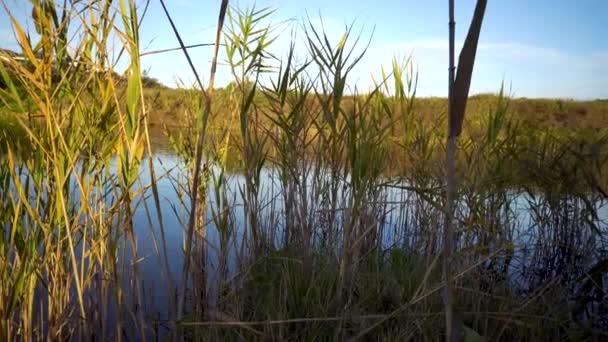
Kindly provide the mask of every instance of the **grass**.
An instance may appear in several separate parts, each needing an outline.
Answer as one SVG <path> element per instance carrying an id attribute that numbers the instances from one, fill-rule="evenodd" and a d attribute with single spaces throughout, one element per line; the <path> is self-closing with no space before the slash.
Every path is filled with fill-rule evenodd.
<path id="1" fill-rule="evenodd" d="M 570 134 L 577 131 L 581 135 L 600 134 L 608 125 L 608 120 L 604 114 L 608 111 L 607 101 L 596 100 L 531 99 L 525 98 L 511 98 L 509 106 L 509 112 L 514 120 L 520 121 L 524 125 L 537 130 L 552 130 L 560 134 Z M 162 88 L 151 88 L 144 88 L 145 97 L 148 103 L 153 104 L 150 113 L 150 123 L 154 125 L 165 125 L 177 127 L 187 126 L 176 119 L 179 115 L 188 109 L 184 98 L 188 96 L 188 90 L 184 89 Z M 481 130 L 484 125 L 483 121 L 488 112 L 499 99 L 499 94 L 484 94 L 482 95 L 473 95 L 468 102 L 466 120 L 465 118 L 466 131 L 472 132 Z M 412 114 L 419 120 L 427 124 L 437 123 L 447 112 L 447 98 L 416 98 L 415 110 Z M 227 115 L 226 109 L 230 101 L 230 87 L 216 89 L 216 98 L 213 113 L 218 116 Z M 394 115 L 401 116 L 400 111 L 395 110 Z M 262 103 L 264 96 L 259 96 Z M 352 96 L 346 96 L 347 100 Z"/>
<path id="2" fill-rule="evenodd" d="M 271 9 L 229 8 L 221 37 L 234 81 L 229 87 L 215 90 L 211 84 L 172 90 L 158 85 L 141 70 L 138 29 L 147 7 L 128 1 L 69 4 L 65 12 L 61 7 L 36 5 L 39 41 L 33 43 L 5 7 L 28 63 L 12 58 L 0 61 L 2 146 L 0 157 L 0 339 L 148 339 L 152 338 L 314 340 L 438 340 L 445 334 L 441 256 L 445 192 L 446 99 L 415 97 L 416 78 L 410 60 L 394 60 L 370 93 L 346 93 L 350 71 L 365 51 L 366 41 L 349 26 L 340 42 L 331 42 L 320 28 L 305 21 L 301 36 L 309 49 L 305 60 L 296 60 L 293 48 L 281 59 L 267 53 L 275 35 Z M 454 309 L 465 340 L 510 340 L 599 339 L 606 336 L 606 218 L 600 213 L 608 198 L 605 172 L 608 153 L 604 101 L 584 101 L 510 99 L 501 91 L 494 95 L 478 95 L 470 98 L 457 161 L 459 183 L 455 193 Z M 162 125 L 182 171 L 169 180 L 181 200 L 172 204 L 185 232 L 191 227 L 177 273 L 169 254 L 160 182 L 165 179 L 155 167 L 150 127 Z M 164 302 L 153 303 L 140 268 L 146 258 L 152 260 Z M 114 38 L 121 42 L 123 70 L 113 70 L 112 50 L 106 43 Z M 154 251 L 140 250 L 141 235 L 152 235 Z M 143 224 L 133 218 L 144 209 L 147 214 Z M 170 126 L 173 122 L 185 123 L 179 130 Z M 67 57 L 80 63 L 61 63 Z"/>

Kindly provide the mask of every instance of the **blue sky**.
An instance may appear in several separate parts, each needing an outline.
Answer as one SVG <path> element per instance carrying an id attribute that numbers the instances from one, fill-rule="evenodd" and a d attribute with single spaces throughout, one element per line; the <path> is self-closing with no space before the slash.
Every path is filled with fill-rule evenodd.
<path id="1" fill-rule="evenodd" d="M 608 98 L 608 0 L 490 0 L 483 25 L 470 93 L 497 92 L 503 79 L 515 97 L 553 97 L 587 99 Z M 289 43 L 290 29 L 300 27 L 307 12 L 315 21 L 321 13 L 327 34 L 337 42 L 342 34 L 344 25 L 356 20 L 356 26 L 367 39 L 374 28 L 373 39 L 366 56 L 352 74 L 350 82 L 363 89 L 371 84 L 371 75 L 379 75 L 380 66 L 389 64 L 394 55 L 403 57 L 412 54 L 419 73 L 418 94 L 422 96 L 445 96 L 447 92 L 447 0 L 378 0 L 374 1 L 312 0 L 275 0 L 265 1 L 257 0 L 257 7 L 271 6 L 277 10 L 270 20 L 278 24 L 279 37 L 271 50 L 278 54 L 284 52 Z M 212 43 L 220 1 L 183 0 L 166 0 L 167 4 L 187 44 Z M 148 15 L 143 22 L 141 35 L 142 51 L 176 47 L 177 42 L 157 0 L 153 0 Z M 154 77 L 173 87 L 177 77 L 190 84 L 192 77 L 185 59 L 179 52 L 141 57 L 143 65 Z M 475 4 L 475 0 L 456 0 L 456 45 L 462 44 Z M 209 70 L 211 48 L 199 48 L 191 51 L 197 68 L 206 79 Z M 6 14 L 0 10 L 0 47 L 15 48 Z M 27 1 L 5 0 L 11 8 L 22 14 L 28 11 Z M 231 80 L 227 68 L 219 65 L 217 85 L 225 85 Z M 254 2 L 241 0 L 230 4 L 245 7 Z M 306 50 L 300 47 L 297 54 L 305 56 Z"/>

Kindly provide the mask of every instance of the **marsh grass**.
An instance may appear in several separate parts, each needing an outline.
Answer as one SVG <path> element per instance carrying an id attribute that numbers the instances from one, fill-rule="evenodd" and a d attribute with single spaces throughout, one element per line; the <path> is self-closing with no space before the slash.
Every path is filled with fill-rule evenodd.
<path id="1" fill-rule="evenodd" d="M 228 8 L 223 31 L 220 18 L 216 47 L 225 49 L 226 64 L 235 81 L 221 92 L 198 83 L 175 92 L 181 105 L 174 115 L 187 124 L 182 130 L 163 126 L 181 171 L 166 175 L 154 168 L 150 131 L 151 109 L 165 89 L 144 88 L 137 31 L 148 4 L 137 7 L 134 1 L 95 1 L 59 6 L 49 1 L 34 5 L 39 42 L 31 42 L 22 25 L 7 11 L 27 64 L 13 58 L 0 60 L 2 115 L 7 115 L 0 165 L 0 339 L 147 339 L 151 338 L 317 340 L 342 339 L 436 340 L 445 334 L 441 257 L 445 194 L 446 106 L 437 99 L 431 120 L 420 120 L 425 113 L 416 94 L 417 75 L 410 59 L 395 59 L 366 92 L 350 86 L 350 75 L 370 41 L 356 34 L 355 26 L 347 26 L 339 42 L 333 41 L 307 17 L 299 34 L 307 49 L 304 59 L 296 55 L 294 42 L 282 57 L 269 53 L 276 33 L 271 8 Z M 453 281 L 456 323 L 462 325 L 465 339 L 517 340 L 586 339 L 603 337 L 606 326 L 606 221 L 606 133 L 530 127 L 513 113 L 522 104 L 500 92 L 497 96 L 473 100 L 477 114 L 466 121 L 458 145 L 459 186 L 454 190 L 455 247 Z M 172 208 L 185 234 L 184 255 L 176 272 L 167 252 L 167 231 L 158 182 L 166 176 L 178 197 Z M 153 302 L 138 266 L 152 258 L 166 303 Z M 140 251 L 137 238 L 146 233 L 152 235 L 154 251 Z M 137 227 L 133 216 L 138 210 L 147 212 L 144 227 Z M 561 103 L 555 109 L 564 111 L 577 104 Z M 119 50 L 120 62 L 111 58 Z"/>
<path id="2" fill-rule="evenodd" d="M 145 110 L 141 96 L 141 72 L 139 63 L 138 16 L 134 2 L 104 3 L 96 2 L 59 6 L 49 1 L 33 4 L 33 18 L 39 38 L 37 42 L 31 41 L 24 28 L 3 3 L 26 62 L 11 58 L 0 62 L 0 71 L 6 88 L 2 90 L 2 103 L 12 109 L 13 118 L 29 143 L 30 153 L 23 153 L 11 143 L 2 158 L 5 171 L 3 198 L 3 234 L 2 329 L 3 339 L 43 339 L 45 335 L 52 339 L 100 337 L 122 339 L 125 329 L 132 329 L 139 338 L 147 337 L 143 309 L 144 305 L 136 262 L 139 258 L 133 228 L 134 199 L 139 195 L 134 189 L 147 140 Z M 117 80 L 112 67 L 117 61 L 109 59 L 113 52 L 108 40 L 115 38 L 129 61 Z M 110 160 L 116 161 L 116 172 L 109 173 Z M 37 113 L 38 121 L 34 123 L 29 113 Z"/>

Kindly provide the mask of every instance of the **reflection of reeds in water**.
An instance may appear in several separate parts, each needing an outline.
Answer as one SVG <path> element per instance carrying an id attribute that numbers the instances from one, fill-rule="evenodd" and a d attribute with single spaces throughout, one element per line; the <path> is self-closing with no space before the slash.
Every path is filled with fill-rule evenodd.
<path id="1" fill-rule="evenodd" d="M 434 339 L 445 333 L 441 256 L 445 190 L 443 164 L 439 156 L 445 149 L 444 121 L 429 123 L 416 119 L 416 78 L 410 59 L 396 59 L 368 93 L 348 88 L 349 75 L 366 49 L 349 26 L 339 42 L 334 42 L 309 19 L 304 25 L 305 59 L 297 58 L 294 43 L 281 61 L 268 53 L 276 31 L 266 24 L 272 10 L 229 10 L 224 31 L 229 70 L 234 77 L 226 116 L 211 112 L 213 93 L 192 91 L 184 98 L 186 129 L 166 132 L 181 170 L 164 175 L 156 173 L 142 89 L 135 3 L 100 2 L 83 13 L 76 3 L 63 15 L 52 7 L 36 5 L 40 44 L 31 44 L 16 19 L 12 23 L 28 63 L 9 58 L 0 63 L 2 103 L 25 139 L 6 142 L 0 166 L 0 249 L 0 339 L 141 339 L 185 336 L 194 339 L 308 339 L 387 338 Z M 599 337 L 606 326 L 606 217 L 600 214 L 606 199 L 604 180 L 606 137 L 530 131 L 508 116 L 509 101 L 501 93 L 483 120 L 464 130 L 458 145 L 459 186 L 454 189 L 455 251 L 452 258 L 455 314 L 469 336 L 477 332 L 491 339 L 542 339 Z M 162 211 L 164 203 L 159 181 L 175 190 L 173 209 L 186 234 L 185 259 L 172 260 Z M 113 36 L 123 40 L 127 69 L 120 75 L 107 68 L 114 64 L 107 43 Z M 84 33 L 68 57 L 80 63 L 61 63 L 67 56 L 67 29 Z M 158 284 L 145 283 L 144 265 L 152 263 Z M 140 247 L 146 233 L 152 236 L 152 251 Z M 21 113 L 43 114 L 43 120 L 31 120 Z M 166 293 L 159 297 L 148 288 Z M 143 221 L 134 217 L 145 212 Z"/>

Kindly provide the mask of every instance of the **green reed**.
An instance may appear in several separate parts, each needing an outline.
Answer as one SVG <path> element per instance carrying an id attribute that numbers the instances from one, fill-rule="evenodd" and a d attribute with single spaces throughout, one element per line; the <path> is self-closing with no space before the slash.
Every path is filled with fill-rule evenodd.
<path id="1" fill-rule="evenodd" d="M 393 60 L 365 92 L 352 85 L 351 75 L 370 44 L 349 24 L 336 42 L 307 17 L 281 56 L 272 53 L 281 24 L 272 24 L 272 8 L 230 8 L 224 0 L 219 18 L 209 85 L 181 86 L 178 118 L 188 125 L 180 131 L 165 127 L 181 171 L 167 177 L 179 200 L 171 204 L 185 235 L 181 280 L 173 277 L 169 259 L 159 183 L 163 177 L 154 168 L 149 126 L 153 104 L 142 73 L 139 28 L 149 3 L 94 1 L 63 5 L 47 1 L 32 3 L 38 39 L 32 42 L 21 22 L 4 6 L 26 61 L 10 57 L 0 60 L 0 114 L 9 118 L 0 157 L 0 339 L 143 339 L 156 338 L 213 339 L 391 339 L 436 340 L 446 334 L 442 293 L 446 283 L 441 274 L 442 231 L 444 227 L 446 107 L 438 101 L 429 120 L 425 113 L 416 94 L 417 76 L 411 57 Z M 456 161 L 459 183 L 454 189 L 455 251 L 451 259 L 455 317 L 465 340 L 585 338 L 602 337 L 602 305 L 598 300 L 606 272 L 605 227 L 600 210 L 606 199 L 606 131 L 593 133 L 531 128 L 513 114 L 514 103 L 501 89 L 496 97 L 478 99 L 464 123 Z M 145 291 L 140 266 L 146 258 L 154 258 L 167 303 L 154 303 Z M 222 91 L 214 91 L 213 80 L 217 67 L 230 71 L 234 82 Z M 152 233 L 155 248 L 151 256 L 137 245 L 143 233 Z M 138 210 L 145 210 L 149 227 L 138 227 L 133 217 Z M 222 40 L 226 60 L 216 64 Z M 142 168 L 149 172 L 150 184 L 143 184 Z M 172 25 L 180 41 L 179 22 Z M 300 38 L 306 51 L 295 49 Z M 217 232 L 217 246 L 210 241 Z"/>
<path id="2" fill-rule="evenodd" d="M 52 1 L 32 2 L 32 15 L 39 38 L 35 43 L 3 2 L 3 9 L 8 15 L 25 60 L 10 58 L 0 63 L 0 70 L 6 89 L 2 89 L 2 104 L 10 105 L 12 117 L 23 131 L 30 146 L 24 150 L 9 145 L 3 159 L 3 204 L 7 206 L 3 222 L 3 233 L 3 263 L 2 302 L 6 303 L 2 315 L 3 338 L 43 339 L 43 335 L 53 339 L 93 336 L 123 338 L 123 327 L 133 327 L 141 338 L 147 337 L 137 262 L 126 264 L 126 259 L 139 260 L 132 217 L 134 200 L 139 194 L 133 187 L 138 179 L 140 166 L 148 139 L 144 116 L 138 34 L 140 17 L 134 2 L 92 2 L 59 5 Z M 126 69 L 117 72 L 113 68 L 117 61 L 109 59 L 114 52 L 109 42 L 116 38 L 128 61 Z M 106 317 L 116 317 L 116 327 L 105 326 Z M 116 174 L 109 172 L 110 160 L 116 160 Z M 33 312 L 49 315 L 45 318 L 33 316 Z M 122 285 L 132 283 L 131 291 Z"/>

